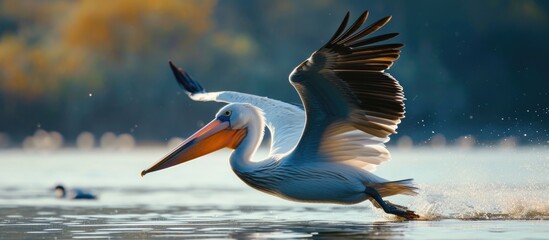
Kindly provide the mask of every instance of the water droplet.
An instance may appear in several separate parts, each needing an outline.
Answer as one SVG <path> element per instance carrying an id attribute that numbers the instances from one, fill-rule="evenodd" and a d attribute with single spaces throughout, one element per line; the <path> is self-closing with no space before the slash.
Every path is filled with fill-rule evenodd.
<path id="1" fill-rule="evenodd" d="M 87 94 L 91 97 L 94 95 L 91 93 Z"/>

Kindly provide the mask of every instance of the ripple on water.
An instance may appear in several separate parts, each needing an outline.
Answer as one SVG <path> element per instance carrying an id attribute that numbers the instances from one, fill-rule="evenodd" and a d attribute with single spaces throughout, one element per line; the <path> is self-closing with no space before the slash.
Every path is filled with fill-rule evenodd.
<path id="1" fill-rule="evenodd" d="M 91 239 L 114 238 L 122 239 L 139 238 L 196 238 L 200 237 L 249 239 L 266 238 L 370 238 L 387 239 L 394 238 L 439 239 L 451 236 L 458 239 L 471 238 L 547 238 L 547 228 L 549 217 L 548 150 L 533 151 L 520 150 L 495 155 L 492 149 L 464 152 L 451 149 L 436 152 L 430 149 L 426 151 L 393 152 L 396 165 L 381 167 L 377 173 L 389 179 L 404 177 L 415 177 L 422 191 L 418 196 L 393 201 L 417 211 L 425 221 L 406 222 L 371 208 L 369 203 L 351 206 L 320 205 L 288 203 L 267 196 L 261 197 L 252 190 L 244 187 L 224 165 L 216 170 L 219 154 L 193 166 L 178 169 L 188 172 L 185 187 L 167 172 L 145 181 L 137 180 L 137 174 L 143 165 L 149 164 L 156 153 L 145 156 L 140 151 L 128 158 L 128 152 L 116 157 L 103 152 L 80 154 L 64 152 L 49 157 L 40 156 L 33 160 L 27 155 L 17 155 L 10 160 L 2 157 L 13 170 L 5 172 L 4 178 L 12 182 L 0 181 L 0 239 L 75 238 Z M 101 197 L 99 201 L 72 201 L 55 199 L 44 183 L 57 181 L 58 176 L 50 173 L 55 169 L 67 169 L 66 165 L 75 171 L 68 171 L 67 179 L 73 179 L 77 182 L 94 184 Z M 33 167 L 38 181 L 28 186 L 29 177 L 21 174 L 20 168 L 26 170 Z M 85 157 L 90 164 L 83 168 L 83 161 L 73 161 L 77 157 Z M 197 170 L 207 168 L 212 175 Z M 225 180 L 234 177 L 234 184 Z M 104 168 L 105 163 L 112 167 Z"/>
<path id="2" fill-rule="evenodd" d="M 227 238 L 246 239 L 269 238 L 333 238 L 358 239 L 371 238 L 386 239 L 407 237 L 420 238 L 436 236 L 442 238 L 448 234 L 448 229 L 461 229 L 452 233 L 458 238 L 466 238 L 466 236 L 482 236 L 488 238 L 493 238 L 502 234 L 514 234 L 518 231 L 527 232 L 531 237 L 542 236 L 546 231 L 542 221 L 539 225 L 528 224 L 532 222 L 480 221 L 445 220 L 424 222 L 388 221 L 377 222 L 373 221 L 341 221 L 299 220 L 283 219 L 284 215 L 280 215 L 278 219 L 266 218 L 245 218 L 246 213 L 241 213 L 241 217 L 236 219 L 203 216 L 199 218 L 188 217 L 189 211 L 183 216 L 174 213 L 178 209 L 166 210 L 162 212 L 153 209 L 153 215 L 145 209 L 134 209 L 142 214 L 124 214 L 120 216 L 105 216 L 107 212 L 112 212 L 112 209 L 98 209 L 90 208 L 85 210 L 65 208 L 57 213 L 61 216 L 52 215 L 48 217 L 59 218 L 62 223 L 58 224 L 38 223 L 32 222 L 33 217 L 18 219 L 19 223 L 0 225 L 0 238 L 5 239 L 61 238 L 90 239 L 116 238 L 120 239 L 139 238 Z M 76 220 L 71 217 L 59 217 L 73 211 L 81 211 L 80 219 L 92 219 L 90 220 Z M 28 216 L 33 212 L 37 212 L 35 208 L 22 209 L 22 215 Z M 158 219 L 151 221 L 151 215 Z M 344 210 L 340 214 L 346 214 Z M 168 218 L 158 216 L 170 216 Z"/>

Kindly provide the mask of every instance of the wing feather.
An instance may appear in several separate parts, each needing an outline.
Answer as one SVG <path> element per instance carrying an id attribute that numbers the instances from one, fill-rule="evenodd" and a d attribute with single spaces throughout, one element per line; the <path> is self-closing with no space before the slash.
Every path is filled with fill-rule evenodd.
<path id="1" fill-rule="evenodd" d="M 366 20 L 368 16 L 368 11 L 365 11 L 355 22 L 351 27 L 350 27 L 342 34 L 332 41 L 337 42 L 345 42 L 346 38 L 348 37 L 361 27 L 362 25 Z M 350 14 L 348 11 L 347 16 Z"/>
<path id="2" fill-rule="evenodd" d="M 334 41 L 338 38 L 345 28 L 348 22 L 350 14 L 348 11 L 344 18 L 342 22 L 339 27 L 331 38 L 328 42 L 328 44 Z"/>
<path id="3" fill-rule="evenodd" d="M 396 133 L 397 126 L 404 116 L 404 93 L 398 81 L 385 71 L 399 58 L 402 44 L 384 42 L 395 37 L 399 34 L 393 33 L 371 36 L 390 21 L 390 16 L 381 19 L 361 29 L 368 16 L 367 10 L 345 31 L 349 17 L 349 12 L 336 32 L 327 43 L 294 69 L 290 76 L 290 80 L 300 96 L 305 108 L 306 120 L 304 132 L 293 154 L 305 156 L 294 157 L 295 161 L 307 161 L 307 159 L 326 159 L 330 161 L 338 161 L 372 171 L 379 164 L 391 158 L 390 154 L 384 145 L 389 139 L 389 135 Z M 316 158 L 304 155 L 318 154 L 327 158 Z"/>
<path id="4" fill-rule="evenodd" d="M 341 42 L 336 43 L 339 44 L 348 44 L 362 38 L 362 37 L 366 36 L 375 32 L 381 28 L 387 23 L 389 22 L 392 17 L 391 16 L 387 16 L 377 21 L 358 32 L 354 35 L 348 38 Z"/>
<path id="5" fill-rule="evenodd" d="M 170 61 L 170 66 L 174 75 L 178 82 L 188 94 L 190 98 L 196 101 L 214 101 L 219 102 L 234 103 L 238 102 L 251 104 L 259 108 L 264 112 L 265 116 L 266 125 L 271 134 L 271 155 L 286 153 L 293 149 L 299 140 L 304 127 L 305 120 L 305 114 L 303 110 L 297 106 L 273 99 L 249 94 L 229 91 L 217 92 L 208 92 L 184 70 L 176 66 Z"/>

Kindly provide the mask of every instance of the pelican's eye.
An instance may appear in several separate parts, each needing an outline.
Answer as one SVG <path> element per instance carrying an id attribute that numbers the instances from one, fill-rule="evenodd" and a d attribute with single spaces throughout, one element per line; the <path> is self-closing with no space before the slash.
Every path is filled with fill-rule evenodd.
<path id="1" fill-rule="evenodd" d="M 228 111 L 225 111 L 224 115 L 226 116 L 230 116 L 232 112 L 230 110 L 226 110 Z"/>

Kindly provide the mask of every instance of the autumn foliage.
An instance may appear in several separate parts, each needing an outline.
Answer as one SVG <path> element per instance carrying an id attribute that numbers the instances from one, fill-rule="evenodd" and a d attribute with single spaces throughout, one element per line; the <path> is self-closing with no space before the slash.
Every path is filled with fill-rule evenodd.
<path id="1" fill-rule="evenodd" d="M 104 1 L 84 0 L 86 1 L 0 1 L 1 13 L 7 21 L 18 22 L 13 32 L 2 33 L 0 41 L 0 86 L 4 93 L 28 99 L 32 99 L 51 94 L 58 94 L 63 87 L 73 81 L 77 81 L 82 85 L 96 89 L 105 84 L 105 67 L 115 67 L 124 63 L 131 58 L 145 57 L 153 52 L 164 51 L 176 51 L 178 47 L 193 44 L 211 25 L 210 17 L 216 1 L 170 1 L 142 0 L 138 1 L 128 0 Z"/>

